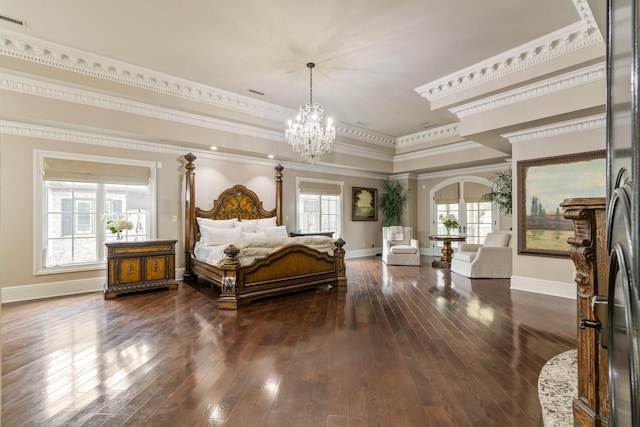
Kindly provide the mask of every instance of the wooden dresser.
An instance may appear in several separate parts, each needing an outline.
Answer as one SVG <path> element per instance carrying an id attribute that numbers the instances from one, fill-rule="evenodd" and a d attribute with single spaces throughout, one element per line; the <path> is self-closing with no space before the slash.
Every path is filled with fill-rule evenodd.
<path id="1" fill-rule="evenodd" d="M 159 288 L 177 289 L 178 285 L 175 279 L 175 245 L 178 240 L 150 240 L 148 241 L 124 242 L 115 242 L 105 243 L 107 250 L 108 274 L 104 289 L 104 299 L 113 298 L 120 294 Z"/>

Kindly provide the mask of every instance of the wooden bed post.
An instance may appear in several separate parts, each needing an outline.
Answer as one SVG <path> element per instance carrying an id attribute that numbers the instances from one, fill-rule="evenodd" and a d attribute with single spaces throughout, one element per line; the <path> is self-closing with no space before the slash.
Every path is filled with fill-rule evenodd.
<path id="1" fill-rule="evenodd" d="M 343 248 L 346 242 L 342 238 L 338 238 L 335 242 L 335 246 L 334 255 L 337 259 L 336 262 L 337 284 L 338 287 L 347 287 L 346 267 L 345 262 L 345 251 Z"/>
<path id="2" fill-rule="evenodd" d="M 282 214 L 282 198 L 283 188 L 282 190 L 283 182 L 283 176 L 282 172 L 284 168 L 279 164 L 275 167 L 276 173 L 276 217 L 277 225 L 279 226 L 283 225 Z"/>
<path id="3" fill-rule="evenodd" d="M 186 169 L 185 212 L 185 239 L 184 243 L 185 255 L 185 268 L 184 277 L 185 281 L 192 278 L 191 261 L 195 243 L 195 172 L 195 166 L 193 162 L 196 160 L 196 156 L 191 153 L 189 153 L 183 157 L 187 160 Z"/>
<path id="4" fill-rule="evenodd" d="M 231 309 L 235 310 L 238 306 L 237 290 L 238 282 L 237 284 L 239 263 L 237 257 L 240 251 L 235 245 L 230 245 L 223 251 L 227 257 L 221 266 L 223 273 L 221 284 L 221 294 L 218 300 L 218 307 L 221 309 Z"/>

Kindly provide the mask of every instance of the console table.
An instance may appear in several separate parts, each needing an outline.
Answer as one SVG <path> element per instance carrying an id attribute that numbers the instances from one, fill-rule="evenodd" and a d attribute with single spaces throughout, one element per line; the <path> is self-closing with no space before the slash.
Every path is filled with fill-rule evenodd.
<path id="1" fill-rule="evenodd" d="M 441 251 L 442 255 L 441 260 L 436 260 L 432 262 L 432 267 L 443 268 L 450 268 L 453 251 L 451 244 L 453 242 L 462 242 L 466 241 L 466 236 L 459 236 L 437 235 L 431 235 L 428 240 L 435 241 L 443 241 L 443 247 Z"/>

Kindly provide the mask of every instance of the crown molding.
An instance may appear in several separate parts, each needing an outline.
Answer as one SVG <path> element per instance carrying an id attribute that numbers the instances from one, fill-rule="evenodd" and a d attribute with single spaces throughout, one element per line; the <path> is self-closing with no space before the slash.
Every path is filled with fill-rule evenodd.
<path id="1" fill-rule="evenodd" d="M 0 28 L 0 54 L 38 63 L 119 83 L 194 101 L 284 123 L 296 115 L 298 111 L 227 91 L 204 85 L 164 73 L 65 46 Z M 336 123 L 336 131 L 358 140 L 386 146 L 395 144 L 395 138 L 370 132 L 343 124 Z"/>
<path id="2" fill-rule="evenodd" d="M 396 155 L 392 158 L 394 163 L 422 158 L 434 157 L 435 156 L 452 153 L 475 148 L 484 147 L 484 146 L 473 141 L 464 141 L 460 142 L 413 152 Z"/>
<path id="3" fill-rule="evenodd" d="M 581 18 L 578 22 L 507 51 L 436 80 L 416 88 L 416 92 L 431 102 L 499 78 L 511 73 L 527 68 L 563 55 L 604 41 L 589 6 L 586 0 L 574 0 L 574 4 Z"/>
<path id="4" fill-rule="evenodd" d="M 456 169 L 444 171 L 430 173 L 420 174 L 417 179 L 420 180 L 428 180 L 436 178 L 443 178 L 468 174 L 475 174 L 490 173 L 503 170 L 505 169 L 505 163 L 509 167 L 511 167 L 511 162 L 509 162 L 476 167 Z"/>
<path id="5" fill-rule="evenodd" d="M 554 124 L 527 129 L 515 132 L 507 133 L 501 135 L 512 144 L 516 144 L 522 142 L 552 137 L 606 127 L 606 114 L 601 114 Z"/>
<path id="6" fill-rule="evenodd" d="M 341 169 L 333 165 L 327 166 L 312 164 L 254 158 L 233 154 L 215 152 L 204 150 L 180 147 L 180 146 L 106 135 L 89 132 L 4 120 L 0 120 L 0 134 L 68 142 L 87 145 L 102 146 L 113 148 L 176 155 L 181 156 L 189 152 L 196 154 L 198 158 L 206 158 L 252 165 L 271 166 L 275 163 L 280 163 L 287 169 L 309 171 L 335 175 L 337 168 L 341 175 L 365 178 L 382 179 L 388 175 L 365 172 L 354 169 Z"/>
<path id="7" fill-rule="evenodd" d="M 117 97 L 89 91 L 61 84 L 46 82 L 23 76 L 9 73 L 4 70 L 0 70 L 0 89 L 38 96 L 100 108 L 157 119 L 223 131 L 237 134 L 253 136 L 276 141 L 285 142 L 283 133 L 210 117 L 152 105 Z"/>
<path id="8" fill-rule="evenodd" d="M 448 137 L 460 135 L 459 123 L 454 123 L 452 124 L 446 125 L 420 132 L 397 138 L 396 141 L 396 146 L 403 147 L 434 141 Z"/>
<path id="9" fill-rule="evenodd" d="M 606 63 L 600 63 L 525 86 L 453 108 L 448 110 L 455 114 L 459 119 L 474 114 L 529 100 L 538 97 L 550 94 L 606 78 Z"/>
<path id="10" fill-rule="evenodd" d="M 0 28 L 0 54 L 43 64 L 124 84 L 224 108 L 281 121 L 296 114 L 294 110 L 282 107 L 245 96 L 204 85 L 168 74 L 116 60 L 5 29 Z"/>
<path id="11" fill-rule="evenodd" d="M 0 89 L 44 97 L 131 114 L 139 115 L 155 119 L 168 121 L 210 129 L 286 143 L 283 133 L 254 126 L 247 125 L 167 108 L 152 105 L 63 85 L 56 83 L 46 82 L 23 76 L 9 73 L 4 70 L 0 70 Z M 365 148 L 356 148 L 336 141 L 332 149 L 335 152 L 384 161 L 392 161 L 392 156 L 384 154 Z"/>

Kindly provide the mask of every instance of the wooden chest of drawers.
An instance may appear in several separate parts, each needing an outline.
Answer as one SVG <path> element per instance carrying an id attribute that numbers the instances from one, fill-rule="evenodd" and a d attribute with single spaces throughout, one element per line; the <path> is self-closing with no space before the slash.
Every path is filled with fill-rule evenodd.
<path id="1" fill-rule="evenodd" d="M 178 240 L 151 240 L 136 242 L 114 242 L 106 243 L 108 268 L 107 281 L 104 287 L 104 299 L 113 298 L 120 294 L 150 289 L 162 288 L 177 289 L 177 283 L 175 279 L 175 244 Z"/>

